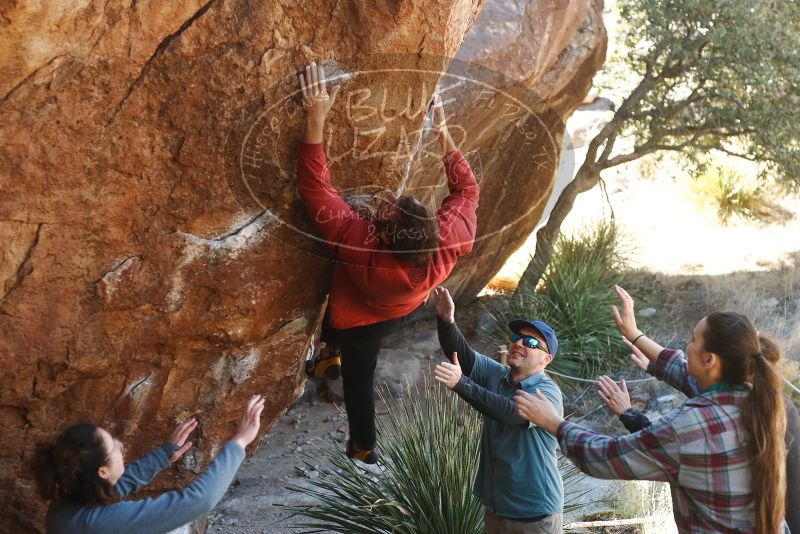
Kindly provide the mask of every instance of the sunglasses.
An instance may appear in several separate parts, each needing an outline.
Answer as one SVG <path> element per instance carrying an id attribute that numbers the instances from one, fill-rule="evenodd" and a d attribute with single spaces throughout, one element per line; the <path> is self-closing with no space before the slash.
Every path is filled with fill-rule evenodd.
<path id="1" fill-rule="evenodd" d="M 536 348 L 540 348 L 541 350 L 545 350 L 541 341 L 532 336 L 523 335 L 519 334 L 513 334 L 511 338 L 511 344 L 515 343 L 521 339 L 525 347 L 533 349 Z"/>

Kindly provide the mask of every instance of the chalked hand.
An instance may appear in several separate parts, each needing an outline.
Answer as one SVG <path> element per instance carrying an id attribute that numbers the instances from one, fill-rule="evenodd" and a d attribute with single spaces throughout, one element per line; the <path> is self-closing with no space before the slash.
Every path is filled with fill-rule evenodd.
<path id="1" fill-rule="evenodd" d="M 327 115 L 334 103 L 339 90 L 339 86 L 333 87 L 329 95 L 327 88 L 327 84 L 324 69 L 313 62 L 306 66 L 305 73 L 300 73 L 299 78 L 303 99 L 303 104 L 308 110 L 309 118 L 324 121 Z"/>

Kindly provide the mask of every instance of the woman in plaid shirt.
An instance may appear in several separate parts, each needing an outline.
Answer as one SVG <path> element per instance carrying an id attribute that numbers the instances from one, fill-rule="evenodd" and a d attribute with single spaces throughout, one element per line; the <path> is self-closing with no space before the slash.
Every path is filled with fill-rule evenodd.
<path id="1" fill-rule="evenodd" d="M 767 533 L 788 532 L 783 519 L 785 492 L 785 420 L 780 378 L 761 352 L 759 334 L 747 318 L 734 312 L 712 313 L 697 324 L 687 345 L 687 358 L 679 351 L 665 349 L 645 336 L 636 327 L 633 300 L 623 288 L 615 287 L 622 307 L 611 306 L 615 322 L 631 348 L 639 350 L 651 361 L 647 371 L 693 398 L 638 433 L 616 437 L 600 435 L 561 418 L 543 397 L 518 392 L 515 402 L 521 415 L 556 436 L 563 452 L 583 471 L 594 477 L 610 479 L 640 479 L 670 482 L 675 520 L 681 533 Z"/>

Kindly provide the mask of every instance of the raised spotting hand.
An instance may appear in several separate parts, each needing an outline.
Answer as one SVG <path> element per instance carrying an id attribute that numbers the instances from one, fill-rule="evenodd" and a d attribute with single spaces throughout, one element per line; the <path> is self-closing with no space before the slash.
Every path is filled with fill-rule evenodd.
<path id="1" fill-rule="evenodd" d="M 631 407 L 630 397 L 625 380 L 622 380 L 619 386 L 608 376 L 603 375 L 598 378 L 598 393 L 601 399 L 611 412 L 618 416 Z"/>
<path id="2" fill-rule="evenodd" d="M 645 354 L 637 347 L 625 338 L 623 336 L 623 341 L 628 347 L 631 351 L 630 358 L 632 362 L 635 366 L 641 370 L 646 372 L 649 364 L 649 360 Z"/>
<path id="3" fill-rule="evenodd" d="M 434 370 L 435 379 L 449 388 L 452 389 L 458 384 L 462 376 L 462 371 L 455 351 L 452 355 L 452 363 L 448 362 L 442 362 L 438 364 Z"/>
<path id="4" fill-rule="evenodd" d="M 456 321 L 454 319 L 455 307 L 454 302 L 448 290 L 442 286 L 438 286 L 432 290 L 434 296 L 437 316 L 444 322 L 448 324 L 452 324 Z"/>
<path id="5" fill-rule="evenodd" d="M 620 308 L 612 304 L 611 309 L 612 316 L 618 329 L 623 336 L 623 340 L 632 350 L 632 360 L 640 369 L 647 370 L 643 358 L 650 362 L 654 363 L 663 349 L 661 345 L 645 336 L 637 326 L 634 311 L 634 300 L 623 287 L 615 285 L 614 289 L 620 300 Z"/>
<path id="6" fill-rule="evenodd" d="M 177 461 L 192 445 L 191 441 L 186 441 L 190 433 L 196 429 L 198 423 L 195 417 L 191 417 L 180 424 L 179 424 L 173 432 L 168 441 L 178 447 L 177 451 L 171 455 L 170 462 L 173 463 Z"/>
<path id="7" fill-rule="evenodd" d="M 234 442 L 245 448 L 254 440 L 260 427 L 260 417 L 264 407 L 265 401 L 264 397 L 260 395 L 253 395 L 247 401 L 242 419 L 235 433 L 230 441 Z"/>
<path id="8" fill-rule="evenodd" d="M 615 284 L 614 289 L 620 300 L 620 308 L 613 304 L 611 307 L 612 316 L 618 329 L 623 336 L 629 340 L 633 341 L 641 332 L 637 328 L 634 310 L 634 299 L 630 296 L 626 290 Z"/>
<path id="9" fill-rule="evenodd" d="M 563 419 L 557 412 L 552 403 L 537 388 L 536 395 L 532 395 L 524 390 L 517 390 L 514 400 L 516 406 L 519 414 L 525 419 L 555 435 L 559 426 Z"/>

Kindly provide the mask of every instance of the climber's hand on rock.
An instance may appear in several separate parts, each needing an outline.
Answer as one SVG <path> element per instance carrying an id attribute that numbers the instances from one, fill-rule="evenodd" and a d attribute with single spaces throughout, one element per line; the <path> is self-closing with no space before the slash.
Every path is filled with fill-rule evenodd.
<path id="1" fill-rule="evenodd" d="M 179 448 L 171 456 L 169 461 L 173 463 L 179 459 L 192 445 L 191 441 L 186 441 L 189 435 L 198 425 L 196 418 L 192 417 L 177 426 L 170 437 L 168 441 Z"/>
<path id="2" fill-rule="evenodd" d="M 433 95 L 432 108 L 433 112 L 432 123 L 433 130 L 438 134 L 442 134 L 447 130 L 446 117 L 441 97 L 436 91 Z"/>
<path id="3" fill-rule="evenodd" d="M 433 112 L 432 123 L 432 128 L 439 138 L 442 148 L 443 154 L 447 154 L 456 150 L 457 148 L 453 139 L 449 132 L 446 119 L 446 116 L 441 97 L 436 91 L 433 96 L 432 107 Z"/>
<path id="4" fill-rule="evenodd" d="M 306 66 L 305 72 L 299 75 L 300 84 L 303 97 L 303 104 L 307 108 L 309 121 L 314 121 L 320 124 L 324 122 L 327 115 L 334 103 L 339 90 L 339 86 L 334 87 L 329 94 L 327 90 L 327 84 L 323 68 L 314 62 Z"/>
<path id="5" fill-rule="evenodd" d="M 260 417 L 264 407 L 265 400 L 263 396 L 259 395 L 254 395 L 249 398 L 245 408 L 245 412 L 236 432 L 230 441 L 234 442 L 245 448 L 254 440 L 260 427 Z"/>

